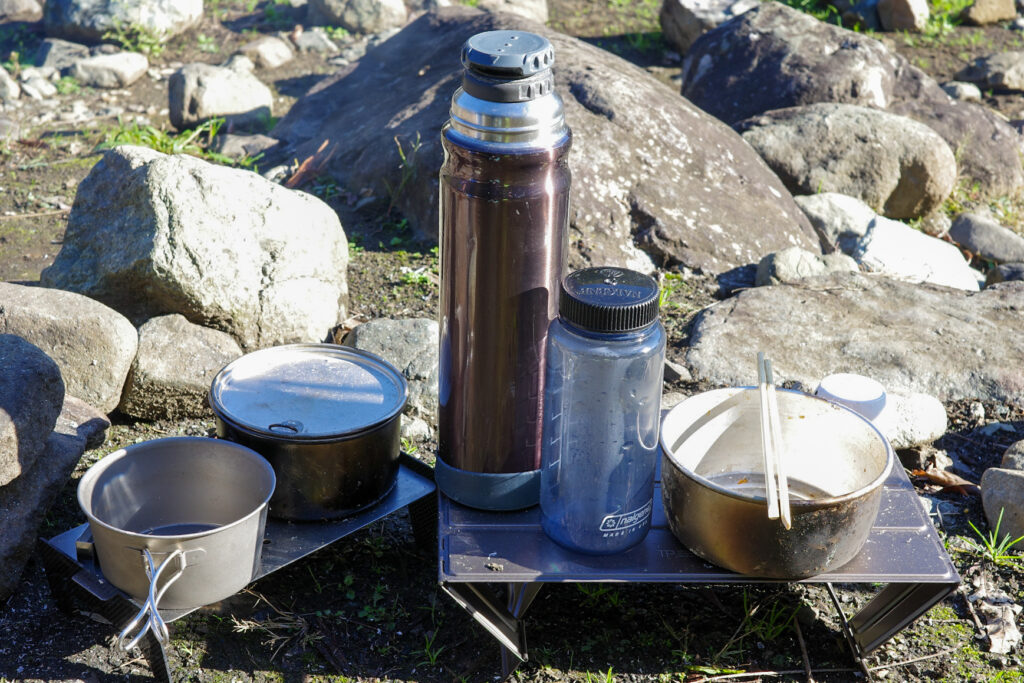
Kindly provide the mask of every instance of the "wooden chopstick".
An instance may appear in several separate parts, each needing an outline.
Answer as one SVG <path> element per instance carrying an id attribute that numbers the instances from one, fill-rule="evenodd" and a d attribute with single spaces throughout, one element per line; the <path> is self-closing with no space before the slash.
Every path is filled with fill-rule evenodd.
<path id="1" fill-rule="evenodd" d="M 780 508 L 775 476 L 776 466 L 774 451 L 774 440 L 772 436 L 772 426 L 770 418 L 770 404 L 768 392 L 768 383 L 765 353 L 759 351 L 757 355 L 758 367 L 758 380 L 760 404 L 760 420 L 767 507 L 767 515 L 769 519 L 778 519 L 780 515 Z"/>
<path id="2" fill-rule="evenodd" d="M 784 458 L 785 448 L 783 443 L 780 417 L 771 361 L 766 358 L 765 363 L 765 372 L 768 390 L 768 402 L 769 422 L 771 429 L 771 434 L 773 462 L 777 481 L 778 503 L 781 521 L 788 531 L 792 526 L 788 481 L 784 465 Z"/>

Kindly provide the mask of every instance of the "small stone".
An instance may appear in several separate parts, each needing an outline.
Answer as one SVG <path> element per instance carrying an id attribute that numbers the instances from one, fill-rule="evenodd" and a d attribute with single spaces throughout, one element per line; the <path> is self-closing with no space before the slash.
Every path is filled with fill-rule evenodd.
<path id="1" fill-rule="evenodd" d="M 36 0 L 0 0 L 0 24 L 11 22 L 20 22 L 33 23 L 42 19 L 43 13 L 43 9 L 40 3 Z"/>
<path id="2" fill-rule="evenodd" d="M 1014 443 L 1004 451 L 1001 462 L 1000 467 L 1004 469 L 1024 471 L 1024 440 Z"/>
<path id="3" fill-rule="evenodd" d="M 975 84 L 961 81 L 951 81 L 941 85 L 943 89 L 951 98 L 961 101 L 968 102 L 980 102 L 982 97 L 981 89 Z"/>
<path id="4" fill-rule="evenodd" d="M 241 159 L 247 157 L 255 157 L 279 143 L 276 139 L 261 134 L 245 135 L 226 133 L 220 133 L 215 138 L 212 146 L 214 151 L 232 159 Z"/>
<path id="5" fill-rule="evenodd" d="M 17 100 L 21 93 L 21 88 L 18 84 L 2 66 L 0 66 L 0 101 L 7 102 Z"/>
<path id="6" fill-rule="evenodd" d="M 884 30 L 889 31 L 903 31 L 920 32 L 924 30 L 927 24 L 930 14 L 929 8 L 926 0 L 878 0 L 877 9 L 879 20 Z"/>
<path id="7" fill-rule="evenodd" d="M 122 52 L 114 54 L 101 54 L 76 62 L 71 69 L 71 73 L 82 85 L 100 88 L 123 88 L 129 86 L 145 74 L 149 66 L 147 58 L 142 53 L 128 52 Z"/>
<path id="8" fill-rule="evenodd" d="M 300 51 L 304 52 L 331 53 L 338 52 L 339 48 L 329 37 L 322 27 L 315 26 L 311 28 L 292 35 L 292 41 Z"/>
<path id="9" fill-rule="evenodd" d="M 881 415 L 875 421 L 876 425 L 883 433 L 895 449 L 903 449 L 932 443 L 946 432 L 948 424 L 944 406 L 937 398 L 923 393 L 904 394 L 888 392 L 886 398 L 886 405 Z"/>
<path id="10" fill-rule="evenodd" d="M 51 81 L 45 78 L 38 76 L 30 79 L 26 82 L 22 83 L 23 90 L 31 90 L 38 94 L 43 98 L 50 98 L 57 94 L 57 88 Z"/>
<path id="11" fill-rule="evenodd" d="M 173 74 L 168 81 L 169 103 L 169 116 L 173 125 L 180 130 L 192 127 L 213 117 L 225 117 L 231 125 L 242 126 L 261 123 L 270 116 L 273 103 L 273 95 L 267 86 L 251 73 L 253 66 L 251 60 L 241 55 L 235 55 L 226 66 L 221 67 L 200 63 L 189 64 Z"/>
<path id="12" fill-rule="evenodd" d="M 1024 263 L 1005 263 L 997 266 L 987 273 L 985 284 L 986 287 L 1006 281 L 1017 281 L 1024 280 Z"/>
<path id="13" fill-rule="evenodd" d="M 294 56 L 292 50 L 287 42 L 275 36 L 263 36 L 241 47 L 239 51 L 264 69 L 274 69 L 292 60 Z"/>
<path id="14" fill-rule="evenodd" d="M 965 24 L 982 26 L 1015 19 L 1017 14 L 1014 0 L 974 0 L 974 3 L 961 13 L 961 19 Z"/>
<path id="15" fill-rule="evenodd" d="M 662 395 L 661 406 L 663 412 L 668 410 L 674 407 L 686 399 L 687 395 L 681 392 L 669 392 Z"/>
<path id="16" fill-rule="evenodd" d="M 994 529 L 998 522 L 1000 538 L 1007 533 L 1011 539 L 1024 535 L 1024 471 L 998 468 L 989 468 L 983 473 L 980 485 L 984 510 L 990 527 Z"/>
<path id="17" fill-rule="evenodd" d="M 986 414 L 984 406 L 979 402 L 972 402 L 969 406 L 968 410 L 970 416 L 975 422 L 980 423 L 985 422 Z"/>
<path id="18" fill-rule="evenodd" d="M 90 54 L 89 48 L 84 45 L 56 38 L 47 38 L 41 44 L 34 57 L 34 63 L 39 66 L 51 67 L 61 71 L 68 69 L 77 61 L 88 58 Z"/>
<path id="19" fill-rule="evenodd" d="M 408 12 L 402 0 L 310 0 L 309 5 L 310 10 L 330 24 L 340 26 L 350 31 L 361 34 L 371 34 L 404 25 Z"/>
<path id="20" fill-rule="evenodd" d="M 956 217 L 951 226 L 949 234 L 952 239 L 969 251 L 995 263 L 1024 262 L 1024 238 L 985 215 L 976 213 L 964 213 Z"/>
<path id="21" fill-rule="evenodd" d="M 415 442 L 429 439 L 432 434 L 431 428 L 427 422 L 420 417 L 401 415 L 401 437 L 406 440 Z"/>
<path id="22" fill-rule="evenodd" d="M 852 272 L 858 270 L 856 262 L 846 254 L 838 253 L 821 256 L 797 247 L 791 247 L 765 257 L 758 264 L 755 282 L 756 286 L 764 286 L 795 282 L 806 278 L 833 272 Z"/>
<path id="23" fill-rule="evenodd" d="M 666 359 L 664 365 L 664 382 L 688 381 L 693 381 L 689 371 L 685 366 Z"/>

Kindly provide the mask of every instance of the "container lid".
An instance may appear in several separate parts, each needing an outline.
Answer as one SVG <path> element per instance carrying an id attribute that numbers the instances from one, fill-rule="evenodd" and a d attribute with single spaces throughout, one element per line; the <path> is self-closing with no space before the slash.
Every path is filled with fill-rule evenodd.
<path id="1" fill-rule="evenodd" d="M 351 435 L 374 427 L 392 418 L 403 409 L 407 399 L 408 389 L 405 379 L 390 363 L 371 353 L 348 347 L 326 344 L 296 344 L 263 349 L 241 357 L 224 367 L 213 380 L 210 393 L 210 406 L 220 418 L 239 428 L 256 433 L 289 440 L 319 440 Z"/>
<path id="2" fill-rule="evenodd" d="M 562 280 L 559 309 L 561 317 L 575 325 L 587 330 L 606 333 L 627 332 L 641 329 L 655 322 L 658 317 L 659 288 L 655 280 L 647 275 L 627 269 L 607 267 L 594 267 L 575 271 Z"/>
<path id="3" fill-rule="evenodd" d="M 543 36 L 523 31 L 497 30 L 479 33 L 469 38 L 463 46 L 461 59 L 464 67 L 481 74 L 502 78 L 524 78 L 551 68 L 554 62 L 554 53 L 551 43 Z"/>

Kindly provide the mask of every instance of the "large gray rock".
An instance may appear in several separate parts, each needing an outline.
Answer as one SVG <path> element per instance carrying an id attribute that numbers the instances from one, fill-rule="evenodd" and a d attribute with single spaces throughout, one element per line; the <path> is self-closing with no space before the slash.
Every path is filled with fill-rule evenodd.
<path id="1" fill-rule="evenodd" d="M 142 419 L 174 419 L 207 416 L 209 412 L 207 397 L 214 377 L 226 364 L 242 355 L 242 350 L 236 341 L 227 333 L 192 324 L 184 316 L 173 314 L 153 318 L 139 327 L 139 349 L 128 376 L 119 409 L 125 414 Z"/>
<path id="2" fill-rule="evenodd" d="M 263 124 L 271 115 L 274 94 L 251 71 L 252 62 L 246 59 L 230 62 L 231 66 L 218 66 L 202 63 L 194 63 L 186 65 L 171 75 L 168 81 L 169 115 L 172 125 L 179 129 L 191 128 L 211 118 L 222 117 L 233 127 L 244 127 Z"/>
<path id="3" fill-rule="evenodd" d="M 547 23 L 549 17 L 548 0 L 479 0 L 475 6 L 481 9 L 492 12 L 507 12 L 519 15 L 539 23 Z"/>
<path id="4" fill-rule="evenodd" d="M 408 12 L 402 0 L 310 0 L 309 4 L 310 10 L 331 24 L 339 26 L 356 33 L 377 33 L 388 29 L 402 26 L 406 21 Z"/>
<path id="5" fill-rule="evenodd" d="M 735 126 L 794 194 L 811 194 L 817 192 L 835 192 L 859 198 L 875 210 L 892 218 L 915 218 L 930 213 L 948 197 L 956 182 L 957 166 L 953 153 L 941 137 L 927 126 L 912 119 L 864 107 L 838 103 L 817 103 L 773 111 L 739 122 Z"/>
<path id="6" fill-rule="evenodd" d="M 40 348 L 57 363 L 68 392 L 108 413 L 118 405 L 125 378 L 137 350 L 138 338 L 134 326 L 123 316 L 102 303 L 76 293 L 60 290 L 0 283 L 0 333 L 17 334 Z"/>
<path id="7" fill-rule="evenodd" d="M 46 68 L 52 68 L 62 71 L 69 69 L 78 61 L 90 58 L 90 51 L 88 47 L 81 44 L 54 38 L 48 38 L 43 40 L 36 52 L 33 60 L 36 65 Z"/>
<path id="8" fill-rule="evenodd" d="M 180 313 L 191 321 L 231 333 L 247 348 L 303 341 L 320 341 L 344 314 L 347 298 L 347 239 L 334 211 L 312 195 L 283 188 L 251 172 L 217 166 L 186 155 L 169 156 L 141 147 L 119 147 L 107 152 L 79 187 L 61 249 L 53 265 L 42 272 L 41 280 L 49 286 L 85 293 L 139 321 L 167 313 Z"/>
<path id="9" fill-rule="evenodd" d="M 1024 262 L 1024 238 L 989 217 L 974 213 L 966 213 L 959 215 L 953 222 L 948 234 L 952 239 L 969 251 L 995 263 Z"/>
<path id="10" fill-rule="evenodd" d="M 43 8 L 38 0 L 0 0 L 0 24 L 8 22 L 35 22 L 42 19 Z"/>
<path id="11" fill-rule="evenodd" d="M 751 384 L 756 352 L 765 351 L 773 360 L 778 381 L 795 380 L 812 387 L 820 378 L 836 372 L 852 372 L 873 377 L 894 393 L 927 393 L 944 401 L 967 398 L 1024 404 L 1024 369 L 1018 359 L 1024 356 L 1024 321 L 1018 312 L 1024 305 L 1024 283 L 1004 283 L 974 294 L 932 285 L 912 284 L 860 272 L 808 279 L 794 284 L 748 289 L 701 312 L 695 320 L 686 359 L 695 378 L 719 385 Z"/>
<path id="12" fill-rule="evenodd" d="M 409 384 L 409 401 L 406 411 L 435 425 L 438 404 L 439 330 L 438 323 L 431 319 L 376 319 L 359 325 L 353 329 L 345 339 L 343 344 L 376 354 L 394 365 L 405 377 Z"/>
<path id="13" fill-rule="evenodd" d="M 878 0 L 877 11 L 882 28 L 887 31 L 903 31 L 920 32 L 925 29 L 930 15 L 930 11 L 926 0 Z"/>
<path id="14" fill-rule="evenodd" d="M 760 0 L 665 0 L 660 7 L 659 19 L 665 41 L 681 54 L 685 53 L 696 39 L 705 32 L 739 15 L 756 6 Z"/>
<path id="15" fill-rule="evenodd" d="M 128 3 L 123 0 L 47 0 L 43 13 L 43 21 L 47 35 L 87 43 L 102 40 L 103 35 L 119 28 L 126 30 L 138 29 L 150 36 L 165 41 L 197 25 L 203 17 L 203 0 L 149 0 Z"/>
<path id="16" fill-rule="evenodd" d="M 126 30 L 137 28 L 145 31 L 147 35 L 164 41 L 189 29 L 201 20 L 203 12 L 203 0 L 148 0 L 136 2 L 127 2 L 123 0 L 47 0 L 44 9 L 44 24 L 48 35 L 80 42 L 94 42 L 104 39 L 104 34 L 119 28 Z"/>
<path id="17" fill-rule="evenodd" d="M 8 334 L 0 334 L 0 487 L 5 486 L 31 468 L 43 450 L 60 412 L 64 397 L 64 386 L 57 364 L 40 349 L 22 338 Z"/>
<path id="18" fill-rule="evenodd" d="M 957 79 L 977 84 L 980 88 L 990 89 L 1024 91 L 1024 51 L 1006 51 L 976 58 L 970 64 L 955 74 Z"/>
<path id="19" fill-rule="evenodd" d="M 325 139 L 331 143 L 320 155 L 324 170 L 353 192 L 372 187 L 378 197 L 388 197 L 386 186 L 399 187 L 404 164 L 411 178 L 394 204 L 422 235 L 437 237 L 438 169 L 442 162 L 439 127 L 447 120 L 450 100 L 461 80 L 460 48 L 469 34 L 503 28 L 535 31 L 551 39 L 556 53 L 555 80 L 574 139 L 568 161 L 573 175 L 570 203 L 570 262 L 626 265 L 649 270 L 652 262 L 677 262 L 716 273 L 757 261 L 765 254 L 791 245 L 818 250 L 814 233 L 782 184 L 737 134 L 681 99 L 652 76 L 608 52 L 509 14 L 490 14 L 455 6 L 424 14 L 355 64 L 318 84 L 294 106 L 272 133 L 285 144 L 282 157 L 302 159 L 315 156 Z M 404 148 L 407 162 L 400 162 L 395 138 Z"/>
<path id="20" fill-rule="evenodd" d="M 0 486 L 0 568 L 0 604 L 1 606 L 19 585 L 22 571 L 32 554 L 40 528 L 46 517 L 47 512 L 57 495 L 67 484 L 70 476 L 87 447 L 88 433 L 94 425 L 80 427 L 72 426 L 75 422 L 74 415 L 62 413 L 53 432 L 48 434 L 44 451 L 32 468 L 6 486 Z"/>
<path id="21" fill-rule="evenodd" d="M 1024 536 L 1024 471 L 998 468 L 989 468 L 983 473 L 980 484 L 984 511 L 990 528 L 994 530 L 999 523 L 998 536 L 1000 540 L 1008 534 L 1011 540 Z"/>
<path id="22" fill-rule="evenodd" d="M 149 64 L 144 54 L 132 52 L 119 52 L 121 53 L 96 55 L 76 62 L 71 68 L 71 75 L 79 81 L 81 85 L 93 87 L 110 89 L 127 87 L 139 79 L 147 71 Z"/>
<path id="23" fill-rule="evenodd" d="M 772 110 L 820 102 L 835 102 L 874 107 L 913 118 L 933 128 L 957 154 L 961 176 L 975 183 L 983 196 L 1008 195 L 1024 183 L 1024 176 L 1018 156 L 1018 137 L 1011 126 L 983 106 L 952 100 L 934 80 L 871 37 L 829 24 L 776 2 L 768 2 L 710 31 L 697 40 L 684 58 L 682 94 L 700 108 L 730 124 Z"/>
<path id="24" fill-rule="evenodd" d="M 981 26 L 1011 20 L 1017 18 L 1017 9 L 1014 0 L 976 0 L 961 13 L 961 20 L 967 24 Z"/>
<path id="25" fill-rule="evenodd" d="M 959 250 L 952 244 L 911 228 L 907 225 L 875 214 L 873 210 L 858 199 L 837 193 L 822 194 L 797 197 L 796 202 L 806 214 L 820 237 L 824 252 L 840 251 L 850 256 L 866 270 L 914 282 L 927 282 L 972 291 L 978 290 L 982 275 L 970 267 Z"/>

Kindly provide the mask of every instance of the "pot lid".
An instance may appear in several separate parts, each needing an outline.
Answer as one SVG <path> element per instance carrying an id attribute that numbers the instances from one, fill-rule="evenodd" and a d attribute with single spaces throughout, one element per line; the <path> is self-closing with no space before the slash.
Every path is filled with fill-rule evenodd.
<path id="1" fill-rule="evenodd" d="M 304 440 L 329 439 L 354 434 L 376 426 L 396 416 L 405 407 L 408 391 L 406 380 L 390 363 L 371 353 L 353 348 L 327 344 L 296 344 L 263 349 L 240 357 L 222 369 L 211 384 L 210 406 L 219 417 L 237 427 L 278 438 Z"/>

